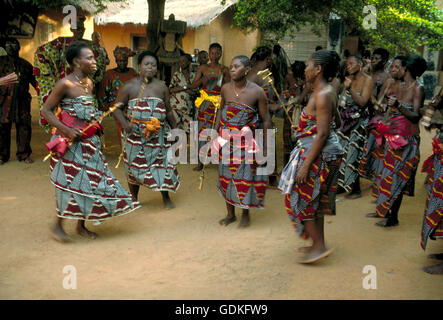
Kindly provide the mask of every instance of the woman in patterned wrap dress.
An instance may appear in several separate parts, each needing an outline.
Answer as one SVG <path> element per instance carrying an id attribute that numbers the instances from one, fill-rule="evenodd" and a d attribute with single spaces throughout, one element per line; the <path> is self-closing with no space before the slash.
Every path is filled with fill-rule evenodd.
<path id="1" fill-rule="evenodd" d="M 375 224 L 381 227 L 393 227 L 399 224 L 398 215 L 404 194 L 414 196 L 416 173 L 420 158 L 420 139 L 418 123 L 421 117 L 420 110 L 424 102 L 424 88 L 416 80 L 426 69 L 426 61 L 418 55 L 409 55 L 408 57 L 402 56 L 395 57 L 393 64 L 393 78 L 401 81 L 398 92 L 398 96 L 390 96 L 387 104 L 389 108 L 387 112 L 388 122 L 380 122 L 376 125 L 378 130 L 384 137 L 386 142 L 383 158 L 383 165 L 376 179 L 378 194 L 375 213 L 369 213 L 367 217 L 384 219 Z"/>
<path id="2" fill-rule="evenodd" d="M 279 184 L 279 188 L 285 195 L 285 204 L 287 212 L 299 235 L 305 238 L 312 238 L 313 243 L 311 247 L 304 247 L 299 251 L 306 252 L 306 256 L 299 261 L 299 263 L 312 263 L 328 256 L 333 251 L 326 248 L 324 237 L 324 214 L 335 215 L 335 199 L 337 186 L 338 170 L 343 150 L 334 129 L 339 123 L 339 117 L 337 111 L 337 97 L 334 89 L 328 84 L 327 79 L 335 76 L 339 65 L 339 57 L 334 51 L 320 50 L 313 53 L 309 59 L 305 72 L 307 82 L 312 84 L 314 90 L 306 107 L 302 112 L 297 130 L 295 135 L 297 143 L 291 154 L 288 164 L 284 167 Z"/>
<path id="3" fill-rule="evenodd" d="M 345 196 L 349 199 L 361 198 L 360 179 L 358 169 L 360 162 L 364 155 L 364 147 L 367 140 L 367 126 L 369 122 L 369 114 L 367 109 L 373 90 L 374 85 L 371 77 L 362 71 L 363 62 L 360 56 L 351 55 L 346 61 L 346 69 L 349 75 L 344 82 L 344 91 L 340 97 L 341 103 L 340 113 L 342 122 L 340 129 L 337 132 L 344 150 L 344 154 L 340 165 L 338 181 L 339 187 L 339 193 L 346 191 L 350 193 Z"/>
<path id="4" fill-rule="evenodd" d="M 196 89 L 200 87 L 209 97 L 220 96 L 220 92 L 222 85 L 230 80 L 228 69 L 226 66 L 220 64 L 219 61 L 222 56 L 222 46 L 217 43 L 212 43 L 209 47 L 209 55 L 210 63 L 201 65 L 197 71 L 196 75 L 190 89 Z M 198 131 L 197 142 L 199 153 L 199 163 L 193 170 L 198 171 L 204 169 L 200 159 L 205 157 L 204 146 L 206 145 L 208 137 L 206 130 L 214 129 L 217 108 L 212 101 L 205 99 L 198 108 L 198 113 L 197 117 L 198 125 Z"/>
<path id="5" fill-rule="evenodd" d="M 50 143 L 58 143 L 58 146 L 72 142 L 66 152 L 59 152 L 51 158 L 51 182 L 56 186 L 57 222 L 52 231 L 52 235 L 56 240 L 64 242 L 70 240 L 62 227 L 63 218 L 78 219 L 77 231 L 80 235 L 94 239 L 96 234 L 86 229 L 85 221 L 100 221 L 128 213 L 140 207 L 139 203 L 122 187 L 110 170 L 102 152 L 102 145 L 98 135 L 102 132 L 99 123 L 83 133 L 79 130 L 85 128 L 88 123 L 98 119 L 101 114 L 97 109 L 92 96 L 93 82 L 87 77 L 96 71 L 96 64 L 93 53 L 85 42 L 79 41 L 71 44 L 67 50 L 67 61 L 73 68 L 73 73 L 58 81 L 42 108 L 41 115 L 57 130 Z M 52 112 L 58 104 L 62 110 L 59 120 Z"/>
<path id="6" fill-rule="evenodd" d="M 231 81 L 223 86 L 221 92 L 222 99 L 220 112 L 217 113 L 216 124 L 216 130 L 220 129 L 220 137 L 230 141 L 225 144 L 220 153 L 218 192 L 226 200 L 227 216 L 218 223 L 225 226 L 236 220 L 235 207 L 242 208 L 243 212 L 239 227 L 246 227 L 250 224 L 249 208 L 263 208 L 267 178 L 267 168 L 259 166 L 256 158 L 258 150 L 255 143 L 255 129 L 259 120 L 263 125 L 264 130 L 271 129 L 270 117 L 266 102 L 266 96 L 262 88 L 247 79 L 247 75 L 251 68 L 249 59 L 245 56 L 237 56 L 232 60 L 230 70 Z M 266 151 L 267 144 L 265 139 L 263 147 Z M 225 153 L 225 148 L 229 148 L 229 152 Z M 264 136 L 268 137 L 265 131 Z M 243 141 L 241 135 L 245 137 Z"/>
<path id="7" fill-rule="evenodd" d="M 126 108 L 126 115 L 118 108 L 114 114 L 115 118 L 122 126 L 122 141 L 125 170 L 127 176 L 129 188 L 133 196 L 137 199 L 140 185 L 143 185 L 155 191 L 161 191 L 163 202 L 166 209 L 173 209 L 174 205 L 169 196 L 169 191 L 176 192 L 180 184 L 176 165 L 169 160 L 168 153 L 173 143 L 167 140 L 167 136 L 170 131 L 169 125 L 172 129 L 176 129 L 176 121 L 172 110 L 169 104 L 169 90 L 163 81 L 156 79 L 158 59 L 154 53 L 149 51 L 143 51 L 138 57 L 138 61 L 140 76 L 129 81 L 120 91 L 116 100 L 115 104 L 123 104 Z M 157 120 L 159 124 L 158 131 L 151 131 L 147 135 L 153 118 Z"/>
<path id="8" fill-rule="evenodd" d="M 432 142 L 433 150 L 433 154 L 424 162 L 428 164 L 428 170 L 429 176 L 425 209 L 422 225 L 421 242 L 421 246 L 425 251 L 428 239 L 436 240 L 437 239 L 443 239 L 443 159 L 443 123 L 432 124 L 432 127 L 437 127 L 438 131 Z M 430 266 L 423 267 L 424 271 L 431 274 L 443 274 L 443 253 L 438 254 L 432 254 L 428 256 L 430 258 L 440 260 L 440 263 Z M 434 97 L 433 102 L 434 108 L 442 113 L 443 107 L 443 91 L 440 94 Z"/>

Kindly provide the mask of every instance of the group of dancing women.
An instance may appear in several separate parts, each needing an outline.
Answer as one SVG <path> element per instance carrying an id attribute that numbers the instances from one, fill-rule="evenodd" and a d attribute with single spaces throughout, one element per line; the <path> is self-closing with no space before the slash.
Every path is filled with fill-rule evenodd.
<path id="1" fill-rule="evenodd" d="M 138 198 L 140 185 L 161 193 L 165 210 L 175 208 L 169 193 L 178 191 L 180 183 L 177 167 L 170 159 L 168 152 L 174 142 L 169 139 L 171 130 L 186 127 L 171 102 L 171 94 L 200 90 L 195 117 L 198 123 L 200 153 L 210 152 L 203 145 L 211 145 L 210 153 L 219 157 L 217 190 L 226 202 L 226 215 L 218 224 L 226 226 L 236 221 L 235 207 L 243 211 L 238 227 L 247 227 L 250 223 L 249 209 L 263 209 L 270 172 L 262 171 L 264 164 L 251 155 L 259 152 L 276 154 L 267 140 L 274 128 L 272 116 L 279 114 L 285 119 L 285 148 L 285 161 L 277 187 L 283 194 L 282 201 L 297 234 L 306 240 L 311 239 L 312 245 L 300 248 L 300 263 L 310 264 L 327 257 L 334 250 L 326 247 L 324 233 L 324 216 L 336 214 L 336 193 L 347 192 L 347 199 L 361 198 L 359 177 L 372 179 L 373 194 L 376 198 L 375 210 L 367 217 L 378 219 L 377 226 L 387 228 L 399 225 L 398 214 L 404 193 L 412 197 L 419 160 L 419 111 L 424 102 L 424 88 L 417 80 L 425 70 L 426 62 L 418 55 L 398 56 L 393 59 L 388 72 L 384 70 L 388 57 L 385 49 L 375 50 L 371 67 L 366 71 L 364 61 L 356 54 L 342 61 L 335 51 L 319 50 L 312 53 L 303 68 L 293 68 L 287 77 L 287 90 L 279 95 L 272 83 L 261 76 L 272 65 L 272 50 L 266 47 L 257 47 L 252 60 L 243 55 L 234 57 L 229 68 L 219 63 L 223 48 L 218 44 L 211 44 L 208 52 L 210 63 L 201 65 L 193 77 L 172 90 L 156 77 L 159 62 L 155 52 L 143 51 L 137 57 L 138 75 L 125 83 L 112 103 L 113 115 L 119 126 L 123 161 L 129 192 L 114 176 L 104 155 L 101 141 L 103 112 L 98 109 L 91 77 L 98 70 L 93 52 L 85 41 L 74 41 L 66 49 L 66 59 L 72 72 L 55 83 L 41 110 L 41 115 L 52 128 L 50 168 L 50 179 L 56 190 L 57 221 L 50 234 L 60 242 L 71 241 L 62 226 L 63 219 L 78 219 L 77 233 L 92 239 L 98 235 L 86 228 L 85 221 L 100 223 L 107 219 L 129 213 L 141 207 Z M 443 237 L 443 136 L 441 131 L 433 141 L 433 155 L 427 160 L 428 187 L 423 224 L 422 245 L 424 250 L 428 239 Z M 217 141 L 225 141 L 230 152 L 222 152 L 223 146 L 213 148 Z M 434 110 L 442 107 L 441 98 L 439 94 L 433 101 Z M 208 137 L 206 129 L 212 129 L 219 133 L 218 137 Z M 203 171 L 206 165 L 200 161 L 194 170 Z M 247 133 L 252 141 L 236 139 Z M 439 265 L 430 271 L 437 273 L 443 268 Z M 257 143 L 259 132 L 263 144 Z"/>

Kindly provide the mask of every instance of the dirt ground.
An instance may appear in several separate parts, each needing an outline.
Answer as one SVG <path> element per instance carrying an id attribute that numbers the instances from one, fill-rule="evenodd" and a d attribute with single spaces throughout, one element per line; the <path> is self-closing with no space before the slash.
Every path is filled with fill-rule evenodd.
<path id="1" fill-rule="evenodd" d="M 336 248 L 331 256 L 317 264 L 308 266 L 297 264 L 296 248 L 305 245 L 304 241 L 297 237 L 284 210 L 283 196 L 276 190 L 267 190 L 265 209 L 252 211 L 252 225 L 246 229 L 237 229 L 237 222 L 227 227 L 220 227 L 217 221 L 225 215 L 225 203 L 216 191 L 217 167 L 211 165 L 207 170 L 203 191 L 197 191 L 199 175 L 191 170 L 195 165 L 179 165 L 181 188 L 171 196 L 177 207 L 169 212 L 162 209 L 161 194 L 142 188 L 139 196 L 143 207 L 127 215 L 109 220 L 99 226 L 87 225 L 100 236 L 95 240 L 88 240 L 75 235 L 75 221 L 69 220 L 64 225 L 74 241 L 68 244 L 58 243 L 49 236 L 49 228 L 55 219 L 55 191 L 49 180 L 49 163 L 41 161 L 47 153 L 44 145 L 50 138 L 37 125 L 37 108 L 33 99 L 33 138 L 32 143 L 34 164 L 19 163 L 15 157 L 15 138 L 13 138 L 11 160 L 0 168 L 0 299 L 292 299 L 443 299 L 443 277 L 424 273 L 420 267 L 436 263 L 426 258 L 427 254 L 443 252 L 443 241 L 430 241 L 426 253 L 419 246 L 426 191 L 422 172 L 417 174 L 415 197 L 405 197 L 400 213 L 400 226 L 392 229 L 384 229 L 374 226 L 374 219 L 364 218 L 365 213 L 375 210 L 369 194 L 370 182 L 362 180 L 363 197 L 357 200 L 345 200 L 340 196 L 337 205 L 337 216 L 326 218 L 325 232 L 328 246 Z M 115 175 L 126 185 L 123 168 L 114 169 L 119 152 L 113 119 L 105 120 L 107 158 Z M 63 267 L 73 265 L 77 273 L 77 289 L 71 290 L 63 289 Z M 369 290 L 363 288 L 364 268 L 367 264 L 375 266 L 377 288 Z M 430 140 L 433 134 L 422 132 L 421 162 L 431 153 Z M 281 143 L 281 130 L 277 137 Z"/>

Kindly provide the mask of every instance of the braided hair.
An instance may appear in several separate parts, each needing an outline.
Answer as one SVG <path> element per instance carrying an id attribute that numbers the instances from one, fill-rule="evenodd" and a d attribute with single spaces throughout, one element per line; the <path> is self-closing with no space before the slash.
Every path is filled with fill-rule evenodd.
<path id="1" fill-rule="evenodd" d="M 267 58 L 272 56 L 272 49 L 269 47 L 265 46 L 261 46 L 256 49 L 255 54 L 256 61 L 263 61 Z"/>
<path id="2" fill-rule="evenodd" d="M 298 61 L 296 60 L 291 66 L 291 70 L 293 74 L 294 78 L 298 78 L 303 79 L 305 78 L 305 74 L 304 71 L 306 67 L 306 64 L 302 61 Z"/>
<path id="3" fill-rule="evenodd" d="M 407 59 L 406 64 L 406 69 L 409 71 L 413 78 L 415 78 L 419 77 L 426 71 L 427 67 L 427 63 L 425 59 L 419 55 L 415 54 L 410 54 Z"/>
<path id="4" fill-rule="evenodd" d="M 66 51 L 66 60 L 72 67 L 74 58 L 78 58 L 80 55 L 82 49 L 87 48 L 89 49 L 89 45 L 84 41 L 79 40 L 79 41 L 72 42 L 68 47 Z"/>
<path id="5" fill-rule="evenodd" d="M 340 58 L 338 54 L 334 51 L 330 50 L 319 50 L 312 53 L 310 59 L 314 62 L 316 66 L 322 66 L 323 77 L 326 79 L 334 78 L 337 74 L 339 68 Z"/>
<path id="6" fill-rule="evenodd" d="M 249 58 L 247 56 L 243 55 L 239 55 L 235 57 L 232 60 L 238 59 L 245 67 L 249 67 L 251 66 L 251 62 Z"/>
<path id="7" fill-rule="evenodd" d="M 386 49 L 382 48 L 378 48 L 373 51 L 373 55 L 377 54 L 381 56 L 382 61 L 386 62 L 387 60 L 388 62 L 389 57 L 389 53 Z"/>

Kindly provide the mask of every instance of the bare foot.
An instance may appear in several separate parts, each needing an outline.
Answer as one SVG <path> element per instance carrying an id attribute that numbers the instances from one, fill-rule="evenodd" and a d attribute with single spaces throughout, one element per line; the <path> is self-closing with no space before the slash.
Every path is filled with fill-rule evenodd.
<path id="1" fill-rule="evenodd" d="M 365 217 L 374 218 L 382 218 L 376 213 L 369 213 L 365 215 L 367 216 Z"/>
<path id="2" fill-rule="evenodd" d="M 166 210 L 170 210 L 174 208 L 175 208 L 175 206 L 171 200 L 167 191 L 161 191 L 162 198 L 164 206 L 164 207 Z"/>
<path id="3" fill-rule="evenodd" d="M 303 247 L 300 247 L 295 250 L 299 253 L 308 253 L 312 250 L 312 246 L 307 246 Z"/>
<path id="4" fill-rule="evenodd" d="M 423 267 L 422 270 L 430 274 L 443 274 L 443 263 L 441 263 L 439 264 L 427 267 Z"/>
<path id="5" fill-rule="evenodd" d="M 53 238 L 59 242 L 65 243 L 68 242 L 72 241 L 71 239 L 58 224 L 52 228 L 50 233 Z"/>
<path id="6" fill-rule="evenodd" d="M 245 228 L 249 226 L 250 224 L 250 219 L 249 215 L 245 215 L 243 214 L 240 222 L 238 226 L 240 228 Z"/>
<path id="7" fill-rule="evenodd" d="M 441 254 L 429 254 L 428 257 L 430 259 L 443 260 L 443 253 L 439 253 Z"/>
<path id="8" fill-rule="evenodd" d="M 203 168 L 203 164 L 197 164 L 199 165 L 194 168 L 193 167 L 193 171 L 201 171 Z"/>
<path id="9" fill-rule="evenodd" d="M 23 160 L 23 161 L 28 164 L 31 164 L 35 162 L 29 157 L 28 157 Z"/>
<path id="10" fill-rule="evenodd" d="M 163 200 L 164 206 L 165 209 L 168 210 L 174 209 L 175 207 L 174 203 L 168 198 L 169 199 L 165 199 Z"/>
<path id="11" fill-rule="evenodd" d="M 374 224 L 377 226 L 382 227 L 391 227 L 398 226 L 399 222 L 397 221 L 390 221 L 390 220 L 386 218 Z"/>
<path id="12" fill-rule="evenodd" d="M 277 176 L 273 175 L 271 176 L 269 176 L 268 179 L 267 188 L 270 189 L 278 190 L 278 185 Z"/>
<path id="13" fill-rule="evenodd" d="M 362 197 L 361 192 L 357 192 L 355 193 L 351 193 L 346 195 L 345 198 L 348 199 L 357 199 Z"/>
<path id="14" fill-rule="evenodd" d="M 77 233 L 82 236 L 88 238 L 92 240 L 97 238 L 97 234 L 93 232 L 88 230 L 84 227 L 77 227 Z"/>
<path id="15" fill-rule="evenodd" d="M 335 249 L 329 249 L 323 248 L 325 249 L 314 249 L 312 250 L 301 259 L 297 263 L 304 264 L 308 264 L 316 262 L 330 255 L 334 250 Z"/>
<path id="16" fill-rule="evenodd" d="M 219 224 L 223 226 L 226 226 L 236 221 L 236 217 L 235 216 L 231 216 L 231 217 L 228 216 L 223 219 L 219 221 Z"/>

